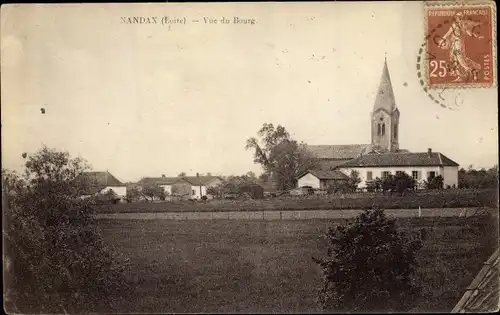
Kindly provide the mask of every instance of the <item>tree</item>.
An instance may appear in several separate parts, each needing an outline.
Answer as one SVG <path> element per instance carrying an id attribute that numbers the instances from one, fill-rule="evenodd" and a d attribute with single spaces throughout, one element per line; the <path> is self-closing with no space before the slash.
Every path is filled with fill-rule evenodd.
<path id="1" fill-rule="evenodd" d="M 486 169 L 476 170 L 471 167 L 467 170 L 463 169 L 463 168 L 459 170 L 458 177 L 458 188 L 474 188 L 478 189 L 493 188 L 498 188 L 498 165 L 496 165 L 491 168 L 487 170 Z"/>
<path id="2" fill-rule="evenodd" d="M 283 126 L 279 125 L 275 128 L 273 124 L 269 124 L 265 123 L 261 129 L 257 132 L 258 138 L 253 137 L 248 139 L 245 148 L 254 150 L 254 162 L 260 164 L 266 173 L 271 179 L 277 183 L 278 189 L 283 190 L 289 189 L 295 187 L 296 181 L 296 176 L 312 168 L 316 165 L 316 160 L 312 154 L 303 143 L 299 143 L 291 138 L 289 134 Z"/>
<path id="3" fill-rule="evenodd" d="M 360 182 L 361 184 L 361 179 L 359 175 L 359 172 L 355 170 L 351 170 L 347 183 L 347 188 L 349 192 L 355 192 L 357 189 Z"/>
<path id="4" fill-rule="evenodd" d="M 139 200 L 142 195 L 142 194 L 138 187 L 128 187 L 126 193 L 126 198 L 128 202 L 133 202 Z"/>
<path id="5" fill-rule="evenodd" d="M 106 204 L 113 203 L 117 203 L 119 200 L 120 199 L 118 195 L 111 189 L 108 190 L 98 195 L 96 199 Z"/>
<path id="6" fill-rule="evenodd" d="M 45 147 L 32 155 L 26 156 L 25 171 L 22 176 L 8 171 L 2 172 L 2 191 L 4 199 L 4 255 L 10 263 L 4 274 L 7 289 L 5 306 L 8 311 L 18 313 L 71 313 L 92 311 L 88 307 L 97 303 L 109 303 L 110 299 L 124 294 L 126 288 L 125 273 L 127 266 L 126 261 L 105 244 L 96 223 L 93 199 L 79 199 L 85 183 L 81 180 L 76 180 L 90 167 L 81 158 L 73 158 L 66 152 L 59 152 Z"/>
<path id="7" fill-rule="evenodd" d="M 377 176 L 374 180 L 368 181 L 367 180 L 366 187 L 367 191 L 370 192 L 377 192 L 382 191 L 382 185 L 383 181 L 378 177 Z"/>
<path id="8" fill-rule="evenodd" d="M 416 263 L 415 254 L 422 246 L 420 238 L 397 229 L 395 219 L 388 219 L 382 209 L 364 210 L 353 222 L 346 225 L 341 225 L 329 229 L 326 236 L 328 241 L 328 250 L 326 259 L 312 259 L 321 266 L 323 275 L 323 286 L 320 292 L 320 301 L 325 312 L 361 312 L 372 311 L 395 312 L 409 310 L 409 303 L 414 299 L 419 290 L 412 281 Z"/>
<path id="9" fill-rule="evenodd" d="M 415 189 L 416 182 L 414 178 L 406 173 L 407 172 L 398 172 L 393 178 L 395 191 L 401 194 L 403 194 L 408 191 Z"/>
<path id="10" fill-rule="evenodd" d="M 443 176 L 439 175 L 434 177 L 429 176 L 427 180 L 424 180 L 424 186 L 428 189 L 434 190 L 439 189 L 443 189 L 444 180 Z"/>
<path id="11" fill-rule="evenodd" d="M 176 183 L 172 185 L 172 195 L 179 196 L 189 196 L 191 193 L 191 187 L 189 184 L 185 183 Z"/>
<path id="12" fill-rule="evenodd" d="M 167 195 L 167 194 L 163 187 L 160 186 L 156 184 L 147 184 L 149 185 L 144 185 L 142 189 L 142 194 L 151 201 L 156 200 L 154 199 L 165 200 Z"/>
<path id="13" fill-rule="evenodd" d="M 178 174 L 178 177 L 185 177 L 186 175 L 186 173 L 184 172 L 180 172 L 182 173 Z"/>
<path id="14" fill-rule="evenodd" d="M 397 192 L 401 194 L 414 189 L 416 185 L 416 180 L 405 172 L 398 172 L 394 175 L 390 174 L 388 176 L 381 180 L 380 185 L 382 191 Z"/>

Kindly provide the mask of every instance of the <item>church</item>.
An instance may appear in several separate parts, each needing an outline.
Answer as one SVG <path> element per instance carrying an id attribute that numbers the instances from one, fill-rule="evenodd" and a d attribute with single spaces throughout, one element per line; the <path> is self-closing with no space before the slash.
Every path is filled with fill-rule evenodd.
<path id="1" fill-rule="evenodd" d="M 358 172 L 362 182 L 357 187 L 362 188 L 366 187 L 366 183 L 377 178 L 383 178 L 399 172 L 405 172 L 414 178 L 421 188 L 424 180 L 441 175 L 444 179 L 444 187 L 458 187 L 458 166 L 460 165 L 439 152 L 434 152 L 429 148 L 427 152 L 412 153 L 399 147 L 399 128 L 400 112 L 396 103 L 386 59 L 385 60 L 379 86 L 371 115 L 371 143 L 367 144 L 337 145 L 307 145 L 308 149 L 312 152 L 317 161 L 317 167 L 298 176 L 297 181 L 299 187 L 306 186 L 325 190 L 333 181 L 346 179 L 353 169 Z"/>

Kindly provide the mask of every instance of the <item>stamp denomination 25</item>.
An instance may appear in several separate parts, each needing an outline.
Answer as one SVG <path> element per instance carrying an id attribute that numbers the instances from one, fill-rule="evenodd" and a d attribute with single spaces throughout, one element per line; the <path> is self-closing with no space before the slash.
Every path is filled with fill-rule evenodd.
<path id="1" fill-rule="evenodd" d="M 495 32 L 496 20 L 495 4 L 489 2 L 456 4 L 431 2 L 426 4 L 425 10 L 426 18 L 426 28 L 427 34 L 426 39 L 427 59 L 425 63 L 427 84 L 428 88 L 479 87 L 490 87 L 496 85 L 496 36 Z"/>

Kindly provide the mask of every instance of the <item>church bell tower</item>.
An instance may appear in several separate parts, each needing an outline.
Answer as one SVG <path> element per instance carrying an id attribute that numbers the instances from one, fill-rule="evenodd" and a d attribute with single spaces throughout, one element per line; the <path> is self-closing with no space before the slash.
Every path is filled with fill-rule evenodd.
<path id="1" fill-rule="evenodd" d="M 399 120 L 400 114 L 396 104 L 389 73 L 386 58 L 384 64 L 381 79 L 375 101 L 373 109 L 371 113 L 371 143 L 372 149 L 381 152 L 397 152 L 399 149 Z"/>

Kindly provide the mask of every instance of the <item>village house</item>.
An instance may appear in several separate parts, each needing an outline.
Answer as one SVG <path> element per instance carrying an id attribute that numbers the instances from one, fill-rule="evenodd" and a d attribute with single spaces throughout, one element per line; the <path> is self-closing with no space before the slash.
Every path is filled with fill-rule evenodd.
<path id="1" fill-rule="evenodd" d="M 215 176 L 194 176 L 172 177 L 167 177 L 163 175 L 160 177 L 147 177 L 142 179 L 137 183 L 142 187 L 146 185 L 157 185 L 163 188 L 167 195 L 168 196 L 178 196 L 191 199 L 200 199 L 204 196 L 211 197 L 207 193 L 208 187 L 212 187 L 217 185 L 222 182 L 222 178 Z"/>
<path id="2" fill-rule="evenodd" d="M 430 149 L 426 152 L 412 153 L 399 147 L 399 126 L 400 112 L 396 104 L 395 98 L 387 64 L 385 59 L 380 83 L 371 115 L 371 144 L 329 145 L 307 145 L 308 149 L 312 152 L 316 159 L 316 175 L 312 173 L 302 174 L 298 177 L 298 186 L 317 186 L 321 187 L 322 183 L 326 183 L 328 176 L 334 176 L 333 174 L 321 173 L 321 171 L 331 171 L 336 170 L 348 175 L 354 170 L 359 172 L 361 179 L 360 188 L 366 187 L 366 182 L 378 178 L 382 179 L 390 174 L 395 174 L 399 172 L 404 172 L 411 176 L 420 183 L 428 178 L 441 175 L 444 179 L 444 187 L 458 186 L 458 164 L 440 152 L 434 152 Z"/>
<path id="3" fill-rule="evenodd" d="M 222 178 L 217 176 L 187 176 L 182 178 L 191 185 L 191 199 L 200 199 L 204 196 L 211 198 L 207 192 L 208 187 L 214 187 L 218 185 L 223 182 Z"/>
<path id="4" fill-rule="evenodd" d="M 349 177 L 340 171 L 336 170 L 331 171 L 325 170 L 310 170 L 302 174 L 297 177 L 298 187 L 302 187 L 309 186 L 315 189 L 327 190 L 331 186 L 337 185 L 341 182 L 346 182 Z"/>
<path id="5" fill-rule="evenodd" d="M 429 148 L 427 153 L 391 153 L 369 154 L 361 156 L 343 164 L 338 168 L 348 174 L 353 170 L 358 172 L 361 181 L 358 187 L 365 188 L 367 183 L 377 178 L 383 179 L 391 175 L 395 175 L 401 171 L 411 176 L 416 182 L 418 187 L 423 187 L 423 181 L 441 175 L 443 178 L 443 183 L 444 187 L 458 187 L 458 164 L 439 152 L 433 152 Z"/>
<path id="6" fill-rule="evenodd" d="M 82 197 L 87 197 L 105 194 L 112 190 L 118 198 L 123 199 L 126 197 L 127 189 L 126 185 L 121 182 L 117 178 L 107 171 L 94 171 L 92 172 L 86 172 L 79 176 L 76 180 L 84 180 L 86 184 L 82 193 Z"/>

